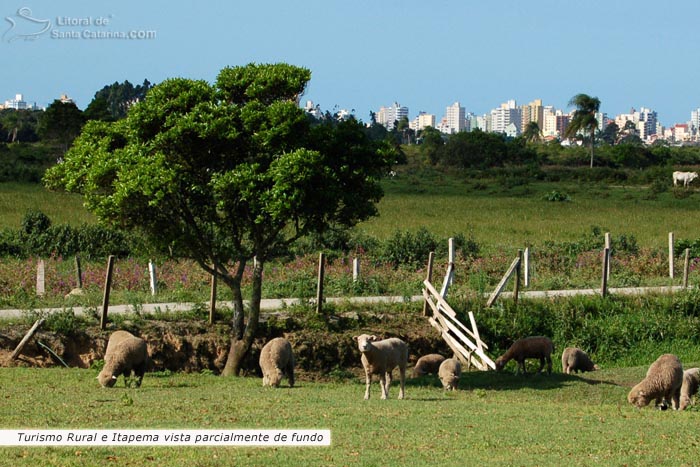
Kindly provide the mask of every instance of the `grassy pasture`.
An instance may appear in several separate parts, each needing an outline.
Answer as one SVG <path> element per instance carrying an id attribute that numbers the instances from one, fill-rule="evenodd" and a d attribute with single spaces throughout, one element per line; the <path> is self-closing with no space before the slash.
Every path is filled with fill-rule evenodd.
<path id="1" fill-rule="evenodd" d="M 6 429 L 299 429 L 331 429 L 331 447 L 260 447 L 250 448 L 228 447 L 9 447 L 0 449 L 0 465 L 102 466 L 117 465 L 190 466 L 307 466 L 412 465 L 416 466 L 491 465 L 698 465 L 697 407 L 681 412 L 634 408 L 625 401 L 628 389 L 645 375 L 645 367 L 607 369 L 577 377 L 560 374 L 516 376 L 508 372 L 468 373 L 460 380 L 460 391 L 445 393 L 433 376 L 409 381 L 403 402 L 395 399 L 399 390 L 394 382 L 388 401 L 379 400 L 379 385 L 373 383 L 371 400 L 363 401 L 364 383 L 357 378 L 325 382 L 299 381 L 296 388 L 261 388 L 260 378 L 225 378 L 202 374 L 147 374 L 141 389 L 126 389 L 121 380 L 114 389 L 101 389 L 95 380 L 96 370 L 5 368 L 0 374 L 3 396 L 1 428 Z"/>
<path id="2" fill-rule="evenodd" d="M 50 192 L 41 185 L 24 183 L 0 183 L 0 226 L 15 229 L 19 228 L 27 210 L 38 210 L 46 214 L 54 224 L 64 224 L 77 225 L 94 222 L 94 217 L 82 206 L 82 196 L 60 192 Z"/>

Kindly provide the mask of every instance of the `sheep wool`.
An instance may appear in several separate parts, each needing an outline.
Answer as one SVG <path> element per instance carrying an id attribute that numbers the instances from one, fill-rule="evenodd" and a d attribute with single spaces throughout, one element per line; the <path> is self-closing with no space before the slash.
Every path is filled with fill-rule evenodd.
<path id="1" fill-rule="evenodd" d="M 529 358 L 540 359 L 540 367 L 537 372 L 539 373 L 543 370 L 546 361 L 548 374 L 551 374 L 552 364 L 551 355 L 554 351 L 554 345 L 550 338 L 542 336 L 530 336 L 515 341 L 504 354 L 499 357 L 495 362 L 497 371 L 501 371 L 510 360 L 515 360 L 518 365 L 516 370 L 516 374 L 521 373 L 526 374 L 525 360 Z"/>
<path id="2" fill-rule="evenodd" d="M 135 386 L 140 387 L 146 368 L 148 361 L 148 353 L 146 341 L 126 331 L 121 330 L 115 332 L 110 336 L 105 353 L 105 365 L 97 378 L 100 384 L 104 387 L 113 387 L 117 381 L 119 376 L 123 374 L 125 381 L 125 385 L 128 385 L 127 379 L 131 377 L 132 373 L 137 378 Z"/>
<path id="3" fill-rule="evenodd" d="M 698 391 L 700 384 L 700 368 L 690 368 L 692 369 L 685 370 L 683 376 L 683 382 L 681 388 L 679 410 L 685 410 L 692 402 L 692 398 Z"/>
<path id="4" fill-rule="evenodd" d="M 271 340 L 263 346 L 259 359 L 259 363 L 263 376 L 263 386 L 279 387 L 283 377 L 286 376 L 290 387 L 293 387 L 295 382 L 294 371 L 295 362 L 292 347 L 289 341 L 282 337 L 278 337 Z"/>
<path id="5" fill-rule="evenodd" d="M 651 364 L 644 379 L 632 388 L 628 395 L 628 402 L 639 408 L 646 406 L 654 399 L 655 405 L 664 409 L 671 400 L 673 409 L 678 409 L 680 404 L 680 398 L 681 388 L 683 381 L 683 370 L 682 365 L 678 357 L 672 354 L 664 354 Z"/>
<path id="6" fill-rule="evenodd" d="M 408 357 L 408 346 L 405 342 L 398 338 L 391 338 L 380 340 L 374 335 L 363 334 L 352 338 L 357 342 L 361 355 L 361 361 L 365 371 L 366 381 L 366 389 L 364 399 L 366 400 L 370 399 L 370 392 L 371 376 L 376 373 L 379 377 L 380 386 L 382 391 L 381 399 L 387 399 L 390 385 L 392 380 L 392 372 L 398 366 L 400 374 L 400 391 L 397 399 L 403 399 L 405 394 L 405 375 Z"/>
<path id="7" fill-rule="evenodd" d="M 445 390 L 451 390 L 453 391 L 458 389 L 459 380 L 461 375 L 461 363 L 455 358 L 451 358 L 443 361 L 439 368 L 439 377 Z"/>
<path id="8" fill-rule="evenodd" d="M 571 347 L 564 348 L 562 355 L 562 371 L 567 374 L 570 374 L 574 372 L 579 372 L 594 371 L 599 369 L 599 367 L 593 363 L 589 356 L 584 351 L 579 348 Z"/>
<path id="9" fill-rule="evenodd" d="M 418 360 L 412 371 L 412 377 L 415 378 L 429 374 L 438 374 L 439 369 L 441 365 L 445 359 L 442 355 L 434 353 L 432 354 L 428 354 L 421 357 Z"/>

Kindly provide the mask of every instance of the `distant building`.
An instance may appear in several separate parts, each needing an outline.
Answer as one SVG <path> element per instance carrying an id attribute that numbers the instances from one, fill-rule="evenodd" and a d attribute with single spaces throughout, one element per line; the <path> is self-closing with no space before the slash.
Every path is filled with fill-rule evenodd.
<path id="1" fill-rule="evenodd" d="M 520 133 L 524 132 L 530 122 L 536 122 L 541 132 L 544 126 L 544 109 L 541 99 L 537 99 L 528 104 L 521 106 L 521 124 Z"/>
<path id="2" fill-rule="evenodd" d="M 392 130 L 397 122 L 403 118 L 408 118 L 409 109 L 404 106 L 400 106 L 396 101 L 390 107 L 381 107 L 376 115 L 376 121 L 387 128 L 388 130 Z"/>
<path id="3" fill-rule="evenodd" d="M 452 134 L 468 130 L 465 117 L 465 108 L 461 106 L 459 102 L 456 102 L 446 108 L 444 123 L 441 127 L 440 131 L 447 134 Z"/>
<path id="4" fill-rule="evenodd" d="M 314 118 L 319 119 L 323 118 L 323 113 L 321 110 L 319 105 L 314 105 L 313 101 L 311 100 L 307 100 L 304 109 L 307 113 L 314 117 Z"/>
<path id="5" fill-rule="evenodd" d="M 25 110 L 29 108 L 28 103 L 24 99 L 22 94 L 16 94 L 15 99 L 6 100 L 4 104 L 4 108 L 7 109 L 21 110 Z"/>
<path id="6" fill-rule="evenodd" d="M 418 116 L 409 122 L 409 128 L 415 131 L 420 131 L 428 127 L 436 127 L 435 119 L 436 120 L 435 115 L 431 114 L 421 111 Z"/>
<path id="7" fill-rule="evenodd" d="M 491 127 L 490 131 L 498 133 L 506 133 L 506 128 L 512 123 L 514 124 L 519 134 L 522 123 L 522 116 L 521 109 L 518 108 L 515 100 L 510 100 L 505 103 L 501 104 L 501 106 L 491 111 Z"/>
<path id="8" fill-rule="evenodd" d="M 66 103 L 70 103 L 75 104 L 75 101 L 66 94 L 61 94 L 60 99 L 59 97 L 60 102 L 66 104 Z"/>

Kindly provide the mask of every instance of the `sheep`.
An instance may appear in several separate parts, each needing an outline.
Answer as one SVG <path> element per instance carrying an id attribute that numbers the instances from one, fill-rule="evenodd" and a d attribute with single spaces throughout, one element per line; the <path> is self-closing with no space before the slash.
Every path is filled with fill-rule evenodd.
<path id="1" fill-rule="evenodd" d="M 527 373 L 524 361 L 528 358 L 536 358 L 540 360 L 540 367 L 537 372 L 540 373 L 547 361 L 547 372 L 551 375 L 552 364 L 551 355 L 554 351 L 554 346 L 552 341 L 548 337 L 538 336 L 532 336 L 520 339 L 513 343 L 507 351 L 495 361 L 497 371 L 502 370 L 508 362 L 512 359 L 516 360 L 518 366 L 516 370 L 517 375 L 522 369 L 523 375 Z"/>
<path id="2" fill-rule="evenodd" d="M 439 377 L 445 390 L 450 390 L 455 391 L 458 387 L 459 380 L 461 373 L 461 365 L 458 359 L 454 358 L 450 358 L 443 361 L 439 368 Z"/>
<path id="3" fill-rule="evenodd" d="M 408 357 L 408 346 L 405 342 L 398 338 L 391 338 L 380 340 L 374 335 L 363 334 L 352 338 L 358 343 L 358 347 L 361 353 L 361 360 L 366 376 L 366 389 L 364 399 L 366 400 L 370 399 L 370 391 L 371 375 L 375 374 L 379 375 L 379 380 L 382 392 L 381 399 L 387 399 L 390 385 L 392 380 L 392 370 L 398 366 L 400 373 L 400 391 L 397 399 L 403 399 L 405 394 L 405 375 Z"/>
<path id="4" fill-rule="evenodd" d="M 109 338 L 104 358 L 105 363 L 103 368 L 97 378 L 100 384 L 104 387 L 113 387 L 117 381 L 119 375 L 124 375 L 125 385 L 128 386 L 127 379 L 131 377 L 132 372 L 137 377 L 136 386 L 140 388 L 148 361 L 148 353 L 146 341 L 133 335 L 127 331 L 120 330 L 113 332 Z"/>
<path id="5" fill-rule="evenodd" d="M 421 357 L 418 360 L 412 371 L 412 377 L 415 378 L 429 374 L 438 374 L 439 369 L 445 358 L 443 355 L 432 353 L 434 354 L 428 354 Z"/>
<path id="6" fill-rule="evenodd" d="M 292 347 L 289 341 L 281 337 L 277 337 L 266 343 L 261 352 L 259 359 L 259 364 L 263 374 L 263 386 L 279 387 L 282 378 L 286 375 L 290 387 L 293 387 L 295 382 L 294 371 L 295 362 Z"/>
<path id="7" fill-rule="evenodd" d="M 566 347 L 562 354 L 562 371 L 566 374 L 570 374 L 573 372 L 579 372 L 594 371 L 599 369 L 598 365 L 594 364 L 588 355 L 581 349 L 573 347 Z"/>
<path id="8" fill-rule="evenodd" d="M 692 369 L 685 370 L 683 376 L 683 382 L 681 388 L 679 410 L 683 410 L 691 404 L 692 398 L 698 391 L 700 384 L 700 368 L 690 368 Z"/>
<path id="9" fill-rule="evenodd" d="M 680 398 L 681 388 L 683 381 L 683 370 L 682 365 L 678 357 L 672 354 L 664 354 L 651 364 L 644 379 L 632 388 L 628 395 L 628 402 L 639 408 L 646 406 L 653 400 L 655 400 L 655 405 L 665 411 L 668 401 L 672 400 L 672 407 L 677 410 L 680 404 Z"/>

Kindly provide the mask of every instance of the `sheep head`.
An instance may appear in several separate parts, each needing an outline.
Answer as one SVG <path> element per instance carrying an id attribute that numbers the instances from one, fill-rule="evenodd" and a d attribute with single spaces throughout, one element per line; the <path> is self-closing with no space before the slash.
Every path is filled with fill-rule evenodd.
<path id="1" fill-rule="evenodd" d="M 363 353 L 367 352 L 371 349 L 372 345 L 371 343 L 378 340 L 377 336 L 373 335 L 361 334 L 363 335 L 355 336 L 352 338 L 357 341 L 359 350 Z"/>
<path id="2" fill-rule="evenodd" d="M 110 372 L 106 372 L 103 370 L 97 377 L 97 378 L 102 387 L 112 387 L 116 384 L 117 380 L 117 376 Z"/>

